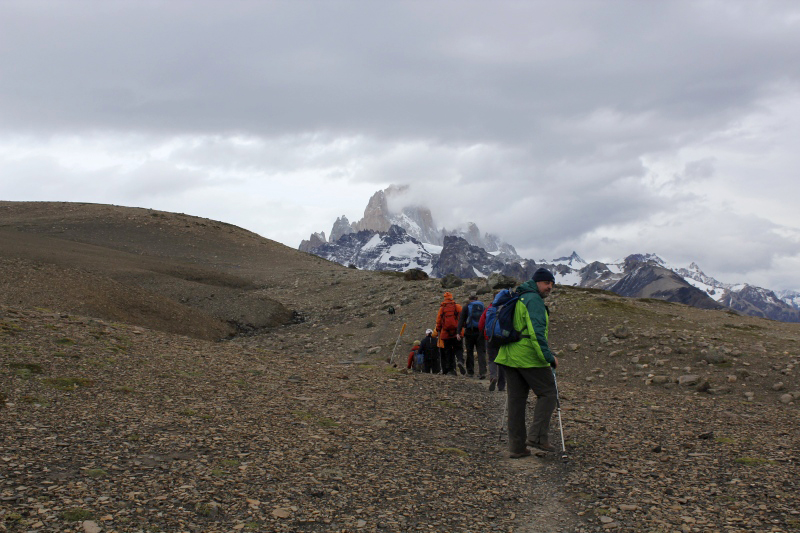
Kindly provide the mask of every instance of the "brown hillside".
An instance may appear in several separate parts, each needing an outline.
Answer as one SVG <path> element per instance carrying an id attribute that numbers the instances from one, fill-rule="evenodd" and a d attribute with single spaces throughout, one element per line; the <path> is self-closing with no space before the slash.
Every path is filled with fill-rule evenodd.
<path id="1" fill-rule="evenodd" d="M 0 278 L 3 290 L 0 313 L 0 531 L 160 531 L 252 531 L 623 532 L 795 531 L 800 523 L 798 401 L 799 396 L 800 326 L 649 299 L 626 299 L 603 291 L 558 287 L 550 297 L 552 346 L 559 351 L 564 431 L 569 461 L 565 467 L 555 455 L 508 460 L 503 419 L 504 393 L 487 391 L 487 382 L 464 376 L 421 375 L 402 372 L 410 344 L 432 325 L 443 290 L 439 280 L 406 281 L 400 276 L 349 269 L 287 248 L 240 229 L 194 217 L 136 209 L 70 204 L 17 204 L 0 202 Z M 183 321 L 199 330 L 226 322 L 213 313 L 257 313 L 262 298 L 303 314 L 305 322 L 271 326 L 256 334 L 213 343 L 219 336 L 167 329 Z M 478 279 L 452 290 L 463 302 Z M 561 444 L 555 419 L 551 439 Z"/>

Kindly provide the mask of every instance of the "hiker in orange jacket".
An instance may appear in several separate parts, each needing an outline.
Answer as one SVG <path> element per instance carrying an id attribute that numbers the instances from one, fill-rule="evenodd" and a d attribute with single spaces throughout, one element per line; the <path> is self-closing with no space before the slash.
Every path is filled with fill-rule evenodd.
<path id="1" fill-rule="evenodd" d="M 443 301 L 440 305 L 436 321 L 436 331 L 443 346 L 441 353 L 441 358 L 442 374 L 450 374 L 455 375 L 456 361 L 456 353 L 460 352 L 461 344 L 458 334 L 458 319 L 461 312 L 461 306 L 454 301 L 452 293 L 445 291 Z M 465 372 L 465 367 L 459 360 L 459 369 L 463 375 Z"/>

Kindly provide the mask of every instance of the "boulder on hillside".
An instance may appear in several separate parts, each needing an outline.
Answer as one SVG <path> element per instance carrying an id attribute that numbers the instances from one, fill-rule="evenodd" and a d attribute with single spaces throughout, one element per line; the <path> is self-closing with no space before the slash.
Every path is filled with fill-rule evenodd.
<path id="1" fill-rule="evenodd" d="M 521 283 L 515 278 L 498 273 L 494 273 L 489 275 L 487 279 L 487 285 L 493 290 L 498 290 L 502 289 L 515 288 Z"/>
<path id="2" fill-rule="evenodd" d="M 442 278 L 441 284 L 442 288 L 447 289 L 458 287 L 464 284 L 463 280 L 457 276 L 453 274 L 448 274 Z"/>
<path id="3" fill-rule="evenodd" d="M 414 268 L 415 269 L 410 269 L 404 272 L 403 278 L 408 281 L 425 280 L 429 279 L 428 274 L 424 271 L 420 269 Z"/>

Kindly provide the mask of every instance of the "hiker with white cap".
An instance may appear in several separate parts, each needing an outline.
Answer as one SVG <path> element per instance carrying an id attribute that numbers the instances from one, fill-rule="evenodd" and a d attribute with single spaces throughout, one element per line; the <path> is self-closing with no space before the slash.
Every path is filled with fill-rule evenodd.
<path id="1" fill-rule="evenodd" d="M 437 374 L 440 372 L 439 349 L 437 346 L 437 339 L 432 336 L 433 331 L 430 328 L 425 331 L 426 335 L 420 344 L 419 349 L 420 352 L 424 353 L 424 361 L 423 372 Z"/>

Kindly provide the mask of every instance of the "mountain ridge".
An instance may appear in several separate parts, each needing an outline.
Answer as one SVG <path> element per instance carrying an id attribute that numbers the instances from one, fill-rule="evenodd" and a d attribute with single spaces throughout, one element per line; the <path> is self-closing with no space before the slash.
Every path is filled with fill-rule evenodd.
<path id="1" fill-rule="evenodd" d="M 300 249 L 347 265 L 362 269 L 397 270 L 419 268 L 435 278 L 452 274 L 462 278 L 487 277 L 492 274 L 503 274 L 523 280 L 534 270 L 536 265 L 552 269 L 558 283 L 582 287 L 606 289 L 629 297 L 652 297 L 707 308 L 725 307 L 741 313 L 783 321 L 800 322 L 800 292 L 786 291 L 783 297 L 768 289 L 742 284 L 723 283 L 705 274 L 694 261 L 687 267 L 672 267 L 655 253 L 634 253 L 615 263 L 587 262 L 575 251 L 558 259 L 534 261 L 520 257 L 513 246 L 490 234 L 482 234 L 474 222 L 465 222 L 465 229 L 450 230 L 436 228 L 433 216 L 428 208 L 417 206 L 404 206 L 395 211 L 390 210 L 390 201 L 408 193 L 408 186 L 392 186 L 371 196 L 362 218 L 351 225 L 344 216 L 337 218 L 333 226 L 330 241 L 325 241 L 324 232 L 316 233 L 301 243 Z M 356 231 L 368 232 L 381 241 L 379 248 L 396 250 L 391 260 L 374 261 L 362 260 L 351 239 L 340 245 L 338 241 Z M 401 252 L 397 245 L 404 233 L 416 243 Z M 366 245 L 368 234 L 361 234 L 360 241 Z"/>

